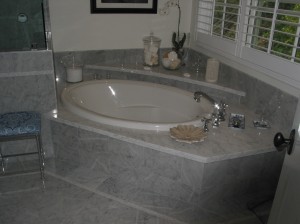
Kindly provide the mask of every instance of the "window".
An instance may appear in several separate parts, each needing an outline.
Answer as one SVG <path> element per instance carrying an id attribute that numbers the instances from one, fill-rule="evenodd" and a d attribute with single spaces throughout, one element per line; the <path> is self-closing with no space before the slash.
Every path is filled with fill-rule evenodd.
<path id="1" fill-rule="evenodd" d="M 291 3 L 276 1 L 252 0 L 247 3 L 247 29 L 245 45 L 255 49 L 259 50 L 284 58 L 293 62 L 300 63 L 300 43 L 299 39 L 300 27 L 300 4 Z"/>
<path id="2" fill-rule="evenodd" d="M 236 40 L 238 35 L 237 31 L 239 26 L 240 6 L 240 0 L 215 0 L 217 1 L 210 0 L 205 1 L 200 1 L 199 6 L 199 25 L 198 30 L 203 33 L 210 34 L 224 38 L 232 40 Z"/>
<path id="3" fill-rule="evenodd" d="M 211 49 L 216 49 L 220 51 L 232 54 L 236 54 L 236 41 L 239 35 L 238 31 L 240 26 L 240 0 L 199 0 L 198 19 L 197 27 L 198 35 L 198 39 L 203 42 L 200 42 Z"/>
<path id="4" fill-rule="evenodd" d="M 197 44 L 221 56 L 233 59 L 254 69 L 259 70 L 264 73 L 268 73 L 272 76 L 295 86 L 299 89 L 300 83 L 300 4 L 299 0 L 199 0 L 198 10 L 197 35 Z"/>

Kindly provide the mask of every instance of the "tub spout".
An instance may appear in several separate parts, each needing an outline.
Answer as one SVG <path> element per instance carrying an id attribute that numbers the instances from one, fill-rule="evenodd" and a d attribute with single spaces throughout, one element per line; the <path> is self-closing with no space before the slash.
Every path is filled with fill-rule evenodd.
<path id="1" fill-rule="evenodd" d="M 205 93 L 200 91 L 196 91 L 194 94 L 194 99 L 196 102 L 200 102 L 202 97 L 206 98 L 208 100 L 212 103 L 215 104 L 215 101 L 209 96 Z"/>
<path id="2" fill-rule="evenodd" d="M 226 108 L 229 106 L 221 100 L 219 103 L 217 103 L 209 96 L 205 93 L 200 91 L 196 91 L 194 94 L 194 98 L 196 102 L 200 102 L 202 97 L 203 97 L 209 101 L 214 105 L 214 112 L 211 114 L 213 119 L 212 122 L 212 126 L 217 127 L 219 126 L 220 121 L 225 121 L 226 112 Z"/>

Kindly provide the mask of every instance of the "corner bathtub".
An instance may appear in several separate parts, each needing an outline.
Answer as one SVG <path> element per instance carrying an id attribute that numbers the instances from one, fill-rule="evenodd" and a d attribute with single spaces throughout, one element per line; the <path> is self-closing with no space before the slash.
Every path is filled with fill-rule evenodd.
<path id="1" fill-rule="evenodd" d="M 157 84 L 139 81 L 117 80 L 112 79 L 110 80 L 100 80 L 88 81 L 72 85 L 64 89 L 61 96 L 62 102 L 65 108 L 71 112 L 84 118 L 103 124 L 127 128 L 147 130 L 167 131 L 172 127 L 182 124 L 199 126 L 203 125 L 201 118 L 210 114 L 213 109 L 213 105 L 209 100 L 202 98 L 200 103 L 196 102 L 193 97 L 193 93 L 173 87 Z"/>

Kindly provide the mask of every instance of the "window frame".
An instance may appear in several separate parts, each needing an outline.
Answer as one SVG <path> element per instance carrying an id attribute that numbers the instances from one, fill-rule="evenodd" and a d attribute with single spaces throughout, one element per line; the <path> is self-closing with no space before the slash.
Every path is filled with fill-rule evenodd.
<path id="1" fill-rule="evenodd" d="M 247 67 L 248 68 L 242 71 L 249 71 L 256 74 L 258 78 L 263 74 L 275 79 L 280 82 L 283 82 L 288 85 L 300 90 L 300 63 L 293 62 L 272 54 L 257 50 L 246 45 L 245 41 L 247 28 L 247 24 L 245 24 L 247 17 L 247 2 L 250 0 L 241 0 L 240 23 L 238 33 L 238 37 L 236 41 L 234 41 L 209 34 L 198 32 L 198 18 L 199 14 L 198 9 L 200 0 L 196 0 L 196 5 L 197 11 L 195 17 L 196 17 L 195 24 L 195 47 L 203 50 L 210 56 L 215 57 L 223 61 L 231 62 L 229 64 L 239 68 Z"/>

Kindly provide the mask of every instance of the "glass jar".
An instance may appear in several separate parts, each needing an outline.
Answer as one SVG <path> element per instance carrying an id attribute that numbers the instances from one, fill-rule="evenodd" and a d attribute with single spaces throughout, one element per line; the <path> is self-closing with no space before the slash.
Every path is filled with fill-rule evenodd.
<path id="1" fill-rule="evenodd" d="M 159 65 L 159 52 L 160 48 L 161 40 L 160 38 L 154 36 L 152 32 L 149 36 L 143 38 L 144 46 L 144 65 L 146 66 L 150 66 L 150 67 Z"/>
<path id="2" fill-rule="evenodd" d="M 182 61 L 181 60 L 178 56 L 178 54 L 174 51 L 169 51 L 171 52 L 167 52 L 163 55 L 162 62 L 163 67 L 169 70 L 176 70 L 180 68 L 181 66 Z"/>

